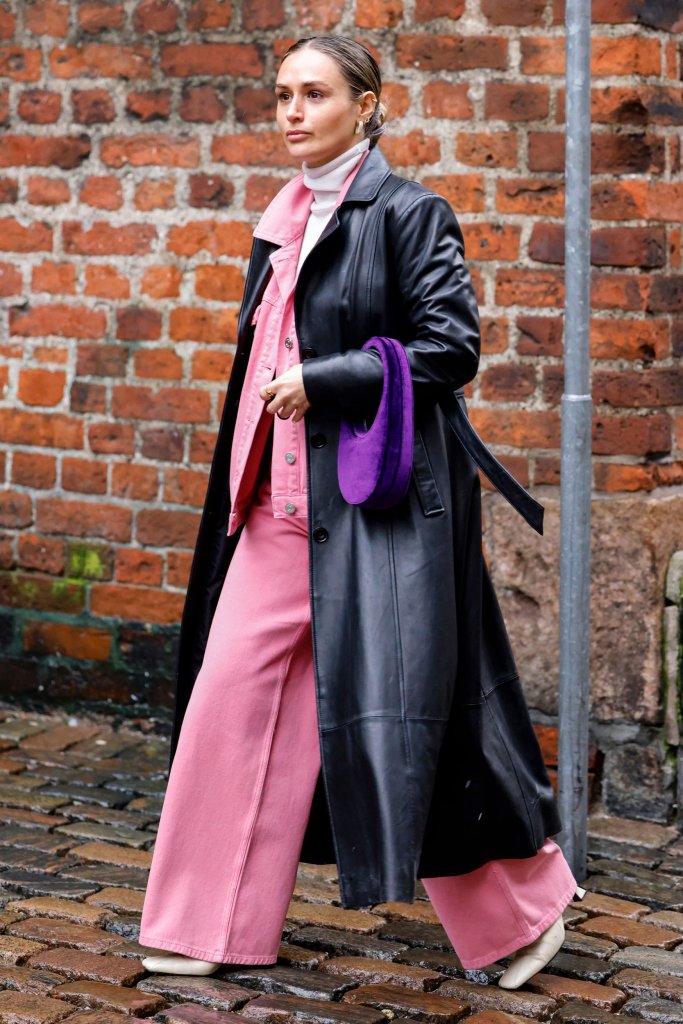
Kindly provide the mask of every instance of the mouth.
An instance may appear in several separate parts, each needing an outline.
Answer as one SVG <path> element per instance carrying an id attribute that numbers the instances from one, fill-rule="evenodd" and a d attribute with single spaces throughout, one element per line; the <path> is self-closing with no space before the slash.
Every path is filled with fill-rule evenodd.
<path id="1" fill-rule="evenodd" d="M 292 131 L 287 131 L 287 138 L 293 140 L 305 137 L 309 135 L 310 133 L 303 131 L 296 130 Z"/>

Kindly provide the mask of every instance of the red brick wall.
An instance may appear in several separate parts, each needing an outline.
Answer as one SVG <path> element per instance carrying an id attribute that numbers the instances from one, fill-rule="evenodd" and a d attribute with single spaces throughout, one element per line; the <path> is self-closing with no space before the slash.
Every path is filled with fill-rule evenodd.
<path id="1" fill-rule="evenodd" d="M 526 485 L 557 485 L 559 468 L 563 277 L 563 9 L 549 0 L 417 0 L 404 11 L 401 0 L 294 0 L 295 17 L 287 21 L 282 0 L 141 1 L 27 2 L 0 5 L 0 382 L 0 631 L 14 689 L 129 700 L 131 678 L 145 699 L 167 699 L 149 680 L 171 678 L 172 657 L 164 646 L 177 625 L 231 358 L 252 226 L 276 190 L 294 173 L 272 119 L 275 58 L 298 35 L 330 30 L 355 35 L 381 58 L 390 123 L 380 148 L 397 171 L 446 195 L 461 221 L 482 313 L 484 359 L 470 396 L 473 421 Z M 594 485 L 598 492 L 645 490 L 683 483 L 683 381 L 678 363 L 683 352 L 683 178 L 681 163 L 683 15 L 679 0 L 593 0 L 593 283 Z M 156 633 L 125 624 L 136 619 L 154 625 Z"/>

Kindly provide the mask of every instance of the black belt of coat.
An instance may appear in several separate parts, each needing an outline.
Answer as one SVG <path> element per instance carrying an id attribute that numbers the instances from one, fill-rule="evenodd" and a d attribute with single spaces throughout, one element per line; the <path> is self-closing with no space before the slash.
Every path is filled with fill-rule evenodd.
<path id="1" fill-rule="evenodd" d="M 439 400 L 439 404 L 453 431 L 467 453 L 493 485 L 538 534 L 543 534 L 543 525 L 544 509 L 504 467 L 476 433 L 459 399 L 465 395 L 462 388 Z"/>

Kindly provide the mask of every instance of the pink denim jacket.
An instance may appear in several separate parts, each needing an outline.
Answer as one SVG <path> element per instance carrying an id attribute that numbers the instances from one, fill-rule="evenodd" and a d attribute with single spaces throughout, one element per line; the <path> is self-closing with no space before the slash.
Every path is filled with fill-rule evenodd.
<path id="1" fill-rule="evenodd" d="M 247 517 L 269 431 L 273 429 L 271 480 L 273 515 L 277 517 L 307 517 L 306 447 L 304 419 L 294 423 L 291 415 L 286 421 L 265 411 L 266 402 L 258 396 L 260 388 L 301 361 L 294 319 L 294 296 L 300 250 L 313 196 L 311 190 L 303 183 L 303 171 L 284 185 L 266 209 L 254 230 L 253 235 L 281 246 L 269 256 L 273 271 L 261 301 L 252 318 L 255 332 L 239 403 L 231 451 L 229 482 L 231 501 L 227 535 L 232 535 Z M 366 151 L 344 181 L 335 208 L 339 205 L 367 155 Z"/>

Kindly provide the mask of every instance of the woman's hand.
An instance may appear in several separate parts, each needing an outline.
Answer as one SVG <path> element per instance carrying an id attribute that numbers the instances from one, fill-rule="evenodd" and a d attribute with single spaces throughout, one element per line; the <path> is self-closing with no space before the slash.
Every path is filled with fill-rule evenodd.
<path id="1" fill-rule="evenodd" d="M 265 410 L 272 415 L 276 413 L 282 419 L 287 419 L 293 413 L 293 422 L 297 422 L 303 418 L 305 412 L 310 408 L 311 404 L 307 399 L 303 383 L 302 363 L 291 367 L 284 373 L 270 382 L 259 390 L 259 396 L 268 403 Z"/>

